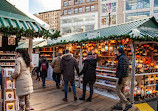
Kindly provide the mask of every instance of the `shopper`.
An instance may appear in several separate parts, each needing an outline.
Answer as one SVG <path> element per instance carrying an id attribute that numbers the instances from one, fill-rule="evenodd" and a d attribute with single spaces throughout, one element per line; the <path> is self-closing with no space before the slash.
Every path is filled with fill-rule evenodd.
<path id="1" fill-rule="evenodd" d="M 94 58 L 92 54 L 92 52 L 88 52 L 88 54 L 87 58 L 83 61 L 84 65 L 83 69 L 79 74 L 80 77 L 83 73 L 83 93 L 81 98 L 78 99 L 83 100 L 85 100 L 86 91 L 86 87 L 88 83 L 89 84 L 90 90 L 90 95 L 88 99 L 86 100 L 89 102 L 91 102 L 92 97 L 93 93 L 93 84 L 95 83 L 96 79 L 96 66 L 97 60 L 95 59 Z"/>
<path id="2" fill-rule="evenodd" d="M 56 58 L 54 58 L 53 63 L 52 61 L 51 65 L 53 69 L 53 78 L 56 83 L 56 86 L 58 90 L 60 86 L 61 70 L 60 65 L 61 59 L 60 55 L 61 57 L 61 53 L 58 53 Z"/>
<path id="3" fill-rule="evenodd" d="M 47 76 L 47 72 L 49 65 L 49 64 L 45 56 L 43 56 L 42 55 L 41 60 L 39 64 L 40 74 L 42 81 L 43 85 L 42 83 L 43 88 L 45 88 L 45 79 Z"/>
<path id="4" fill-rule="evenodd" d="M 64 97 L 63 101 L 68 101 L 67 96 L 68 88 L 68 84 L 70 81 L 73 91 L 74 97 L 74 101 L 75 101 L 77 100 L 76 91 L 74 79 L 75 77 L 75 68 L 77 72 L 78 75 L 79 71 L 79 70 L 77 62 L 70 52 L 68 51 L 70 50 L 64 50 L 63 53 L 64 55 L 62 56 L 61 63 L 61 72 L 63 75 L 64 82 L 64 86 L 65 98 Z"/>
<path id="5" fill-rule="evenodd" d="M 15 70 L 13 74 L 11 74 L 11 78 L 10 78 L 13 82 L 13 79 L 15 79 L 16 85 L 16 93 L 19 98 L 19 102 L 20 110 L 18 111 L 30 111 L 30 103 L 29 101 L 30 97 L 30 93 L 34 92 L 33 91 L 33 84 L 31 76 L 31 73 L 33 68 L 33 64 L 30 60 L 30 57 L 27 51 L 22 49 L 17 49 L 16 52 L 17 52 L 16 56 L 17 58 L 15 62 Z"/>
<path id="6" fill-rule="evenodd" d="M 125 111 L 126 111 L 132 107 L 131 103 L 128 101 L 124 95 L 124 91 L 127 80 L 129 75 L 128 76 L 129 70 L 129 60 L 125 54 L 123 48 L 121 48 L 121 47 L 117 49 L 117 54 L 118 64 L 116 74 L 117 79 L 118 77 L 118 85 L 116 87 L 116 91 L 120 99 L 120 101 L 116 106 L 115 105 L 113 109 L 121 110 L 123 109 L 122 107 L 123 103 L 127 105 L 126 106 L 124 110 Z"/>

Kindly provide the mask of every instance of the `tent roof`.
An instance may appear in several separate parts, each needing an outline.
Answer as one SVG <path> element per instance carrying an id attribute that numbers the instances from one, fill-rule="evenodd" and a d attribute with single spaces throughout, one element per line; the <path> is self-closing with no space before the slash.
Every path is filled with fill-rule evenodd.
<path id="1" fill-rule="evenodd" d="M 79 41 L 97 38 L 104 37 L 104 36 L 108 37 L 113 35 L 118 36 L 130 34 L 134 33 L 139 33 L 139 36 L 143 35 L 147 35 L 151 37 L 155 37 L 158 36 L 158 24 L 155 19 L 154 17 L 149 17 L 151 18 L 140 19 L 142 20 L 133 21 L 131 22 L 118 25 L 104 28 L 91 31 L 77 34 L 65 37 L 61 37 L 56 40 L 53 40 L 51 44 L 62 43 L 63 41 L 66 42 L 76 41 L 80 42 Z M 134 31 L 134 30 L 138 30 L 135 32 Z"/>
<path id="2" fill-rule="evenodd" d="M 30 18 L 22 12 L 9 3 L 5 0 L 0 0 L 0 27 L 9 27 L 11 26 L 26 29 L 24 30 L 29 29 L 31 29 L 37 32 L 37 31 L 41 31 L 41 30 L 43 27 L 39 25 L 36 21 Z"/>

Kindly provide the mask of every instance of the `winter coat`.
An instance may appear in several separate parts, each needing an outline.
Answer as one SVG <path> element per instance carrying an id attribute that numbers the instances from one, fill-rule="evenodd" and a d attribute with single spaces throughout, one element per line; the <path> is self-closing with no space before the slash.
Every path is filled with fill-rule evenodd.
<path id="1" fill-rule="evenodd" d="M 49 66 L 49 64 L 47 60 L 45 59 L 47 58 L 42 58 L 40 62 L 39 63 L 40 76 L 40 77 L 45 78 L 47 77 L 47 73 Z M 41 71 L 41 67 L 43 67 L 41 65 L 43 64 L 41 63 L 46 63 L 47 70 Z"/>
<path id="2" fill-rule="evenodd" d="M 51 64 L 52 68 L 53 68 L 53 72 L 57 73 L 61 73 L 60 62 L 61 62 L 61 58 L 59 56 L 55 58 Z"/>
<path id="3" fill-rule="evenodd" d="M 75 68 L 77 72 L 78 75 L 79 71 L 78 64 L 76 60 L 72 55 L 71 53 L 67 53 L 69 54 L 64 54 L 62 57 L 60 67 L 61 65 L 61 72 L 63 75 L 64 82 L 65 81 L 74 81 L 75 77 Z"/>
<path id="4" fill-rule="evenodd" d="M 128 77 L 129 71 L 129 60 L 125 54 L 124 53 L 122 54 L 118 57 L 118 64 L 116 73 L 116 77 L 120 79 L 125 78 L 123 77 Z"/>
<path id="5" fill-rule="evenodd" d="M 33 64 L 31 61 L 30 66 L 31 67 L 27 67 L 25 62 L 23 58 L 22 57 L 18 57 L 15 62 L 15 69 L 14 73 L 11 74 L 11 78 L 14 79 L 15 79 L 16 85 L 16 92 L 17 96 L 21 96 L 29 94 L 33 92 L 33 84 L 32 80 L 31 73 L 33 69 Z"/>
<path id="6" fill-rule="evenodd" d="M 96 79 L 96 66 L 97 60 L 95 59 L 86 59 L 83 61 L 84 65 L 84 66 L 82 70 L 79 74 L 79 76 L 83 74 L 84 75 L 83 78 L 83 82 L 88 83 L 95 83 Z"/>

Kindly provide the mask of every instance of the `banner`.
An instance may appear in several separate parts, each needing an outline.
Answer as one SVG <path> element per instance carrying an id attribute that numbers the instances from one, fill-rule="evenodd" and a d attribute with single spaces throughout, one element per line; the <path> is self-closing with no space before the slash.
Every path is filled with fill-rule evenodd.
<path id="1" fill-rule="evenodd" d="M 32 61 L 34 65 L 34 67 L 38 67 L 39 63 L 39 54 L 32 54 Z"/>

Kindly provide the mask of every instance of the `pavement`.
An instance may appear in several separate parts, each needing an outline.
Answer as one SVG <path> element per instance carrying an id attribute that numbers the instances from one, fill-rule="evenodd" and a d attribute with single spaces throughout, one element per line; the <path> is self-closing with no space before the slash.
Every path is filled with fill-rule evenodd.
<path id="1" fill-rule="evenodd" d="M 118 103 L 118 100 L 107 98 L 109 97 L 105 97 L 98 94 L 94 94 L 93 97 L 92 102 L 88 102 L 77 100 L 75 103 L 73 100 L 73 96 L 72 92 L 69 92 L 68 95 L 68 102 L 66 102 L 62 101 L 62 100 L 64 96 L 64 92 L 60 89 L 56 89 L 55 83 L 52 81 L 46 81 L 46 88 L 44 89 L 42 88 L 42 84 L 40 80 L 40 82 L 35 80 L 33 80 L 34 82 L 34 93 L 31 94 L 31 105 L 35 110 L 33 111 L 111 111 L 112 107 L 117 103 Z M 81 97 L 82 93 L 82 90 L 78 88 L 77 89 L 77 97 Z M 139 111 L 134 105 L 129 111 Z M 87 92 L 87 97 L 89 94 L 89 92 Z M 112 111 L 116 111 L 118 110 L 114 110 Z"/>

